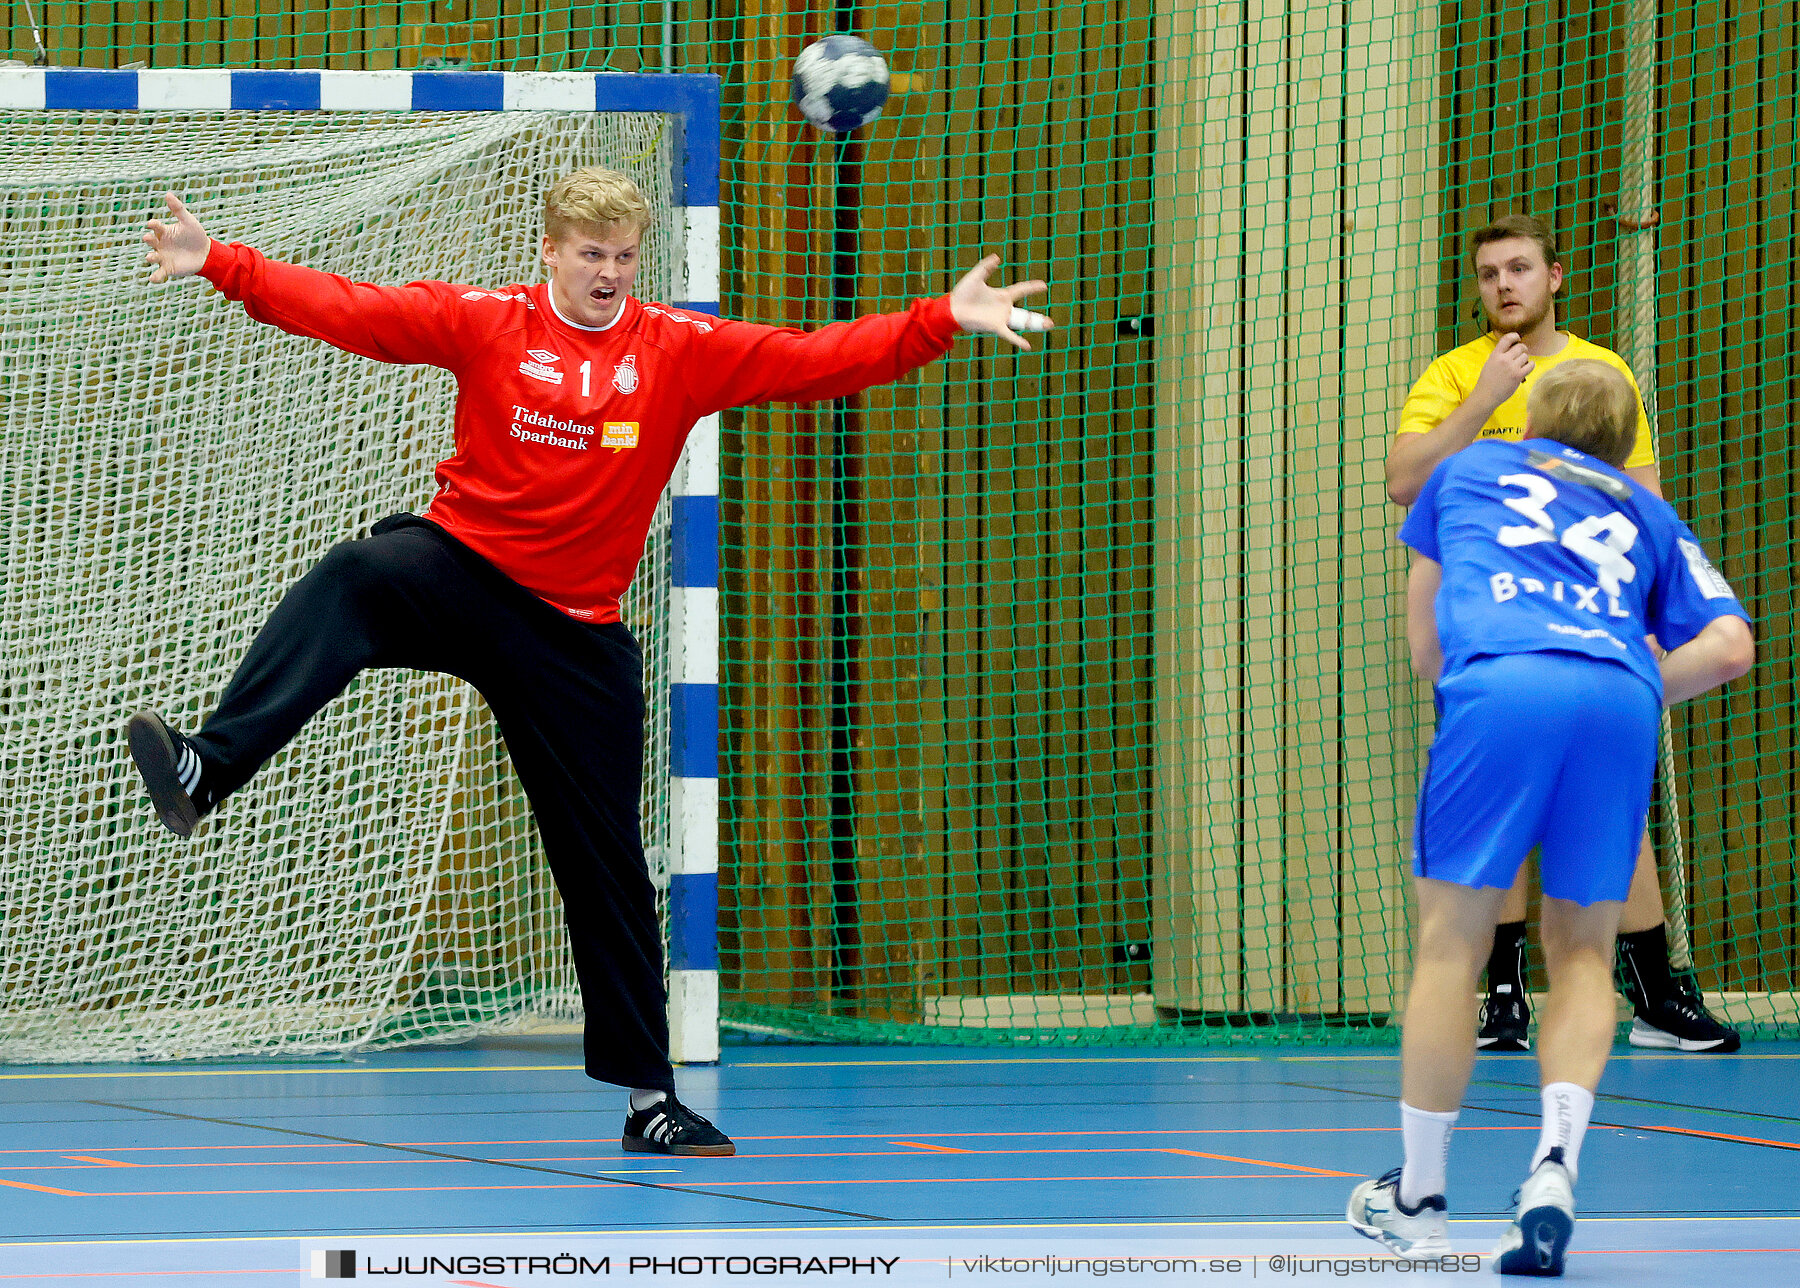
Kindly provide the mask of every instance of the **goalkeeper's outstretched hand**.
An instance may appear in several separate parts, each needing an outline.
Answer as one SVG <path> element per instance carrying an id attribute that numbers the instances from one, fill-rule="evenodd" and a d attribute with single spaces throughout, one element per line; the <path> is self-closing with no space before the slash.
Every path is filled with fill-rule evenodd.
<path id="1" fill-rule="evenodd" d="M 986 279 L 999 263 L 998 255 L 982 258 L 956 285 L 949 296 L 954 319 L 964 331 L 997 334 L 1017 348 L 1027 350 L 1032 346 L 1017 333 L 1021 330 L 1048 331 L 1055 324 L 1049 317 L 1017 308 L 1017 302 L 1027 296 L 1047 290 L 1045 281 L 1033 280 L 1000 287 L 991 286 Z"/>
<path id="2" fill-rule="evenodd" d="M 176 194 L 167 193 L 164 202 L 174 218 L 172 222 L 161 222 L 153 218 L 149 220 L 141 240 L 151 248 L 143 261 L 153 266 L 149 281 L 154 284 L 197 273 L 204 264 L 210 249 L 210 237 Z"/>

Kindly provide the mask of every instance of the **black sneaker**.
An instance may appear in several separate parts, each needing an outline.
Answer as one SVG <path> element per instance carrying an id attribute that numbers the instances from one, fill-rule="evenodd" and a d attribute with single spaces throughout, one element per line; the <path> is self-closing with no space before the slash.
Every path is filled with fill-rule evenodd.
<path id="1" fill-rule="evenodd" d="M 198 788 L 201 770 L 199 757 L 187 739 L 172 729 L 155 712 L 145 711 L 133 715 L 127 724 L 128 741 L 131 754 L 160 820 L 167 829 L 181 837 L 191 837 L 202 813 L 191 794 Z"/>
<path id="2" fill-rule="evenodd" d="M 1721 1024 L 1707 1010 L 1690 974 L 1671 974 L 1671 993 L 1653 1002 L 1639 1004 L 1628 1038 L 1630 1045 L 1643 1048 L 1676 1050 L 1693 1053 L 1733 1053 L 1741 1048 L 1739 1033 Z"/>
<path id="3" fill-rule="evenodd" d="M 628 1113 L 621 1140 L 622 1148 L 628 1151 L 688 1156 L 729 1156 L 735 1154 L 735 1144 L 712 1124 L 670 1095 L 649 1108 Z"/>
<path id="4" fill-rule="evenodd" d="M 1490 992 L 1481 1009 L 1481 1021 L 1476 1040 L 1477 1049 L 1500 1052 L 1524 1052 L 1530 1049 L 1529 1033 L 1530 1009 L 1523 995 L 1513 991 L 1510 986 L 1503 985 Z"/>

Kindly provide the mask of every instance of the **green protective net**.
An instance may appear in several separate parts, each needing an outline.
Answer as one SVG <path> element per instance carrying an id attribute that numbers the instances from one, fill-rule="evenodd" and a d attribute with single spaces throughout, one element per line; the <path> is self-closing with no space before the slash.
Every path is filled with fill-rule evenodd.
<path id="1" fill-rule="evenodd" d="M 1569 275 L 1560 310 L 1565 327 L 1626 357 L 1649 402 L 1665 486 L 1757 619 L 1760 662 L 1750 678 L 1678 711 L 1653 823 L 1672 942 L 1721 1017 L 1760 1037 L 1797 1032 L 1792 651 L 1796 50 L 1795 3 L 1031 3 L 945 1 L 861 6 L 112 4 L 38 6 L 44 48 L 58 65 L 421 67 L 714 71 L 725 82 L 724 311 L 807 326 L 941 292 L 985 251 L 1001 255 L 1003 278 L 1044 277 L 1060 328 L 1027 356 L 966 338 L 945 363 L 839 406 L 750 410 L 726 418 L 723 531 L 722 997 L 728 1033 L 888 1040 L 1143 1042 L 1389 1036 L 1408 968 L 1407 838 L 1431 712 L 1400 641 L 1400 568 L 1382 469 L 1400 402 L 1434 355 L 1476 336 L 1466 235 L 1499 213 L 1529 211 L 1555 226 Z M 844 141 L 818 136 L 788 105 L 788 65 L 807 39 L 841 27 L 865 35 L 888 55 L 896 91 L 880 121 Z M 8 5 L 13 57 L 37 57 L 24 4 Z"/>

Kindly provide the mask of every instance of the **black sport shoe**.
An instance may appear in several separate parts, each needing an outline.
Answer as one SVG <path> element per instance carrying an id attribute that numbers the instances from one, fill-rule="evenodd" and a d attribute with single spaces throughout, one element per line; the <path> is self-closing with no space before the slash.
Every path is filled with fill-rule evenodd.
<path id="1" fill-rule="evenodd" d="M 1490 992 L 1481 1009 L 1481 1022 L 1476 1041 L 1477 1049 L 1500 1052 L 1521 1052 L 1530 1050 L 1529 1026 L 1530 1008 L 1523 995 L 1512 990 L 1510 986 L 1503 985 Z"/>
<path id="2" fill-rule="evenodd" d="M 1671 992 L 1652 1003 L 1639 1002 L 1628 1038 L 1630 1044 L 1640 1048 L 1669 1049 L 1693 1053 L 1731 1053 L 1740 1050 L 1741 1040 L 1738 1033 L 1722 1024 L 1707 1011 L 1690 974 L 1671 974 Z"/>
<path id="3" fill-rule="evenodd" d="M 201 770 L 199 758 L 186 738 L 169 727 L 156 712 L 146 711 L 133 714 L 127 725 L 129 748 L 160 820 L 167 829 L 181 837 L 190 837 L 202 815 L 191 793 L 198 788 Z"/>
<path id="4" fill-rule="evenodd" d="M 628 1151 L 688 1156 L 729 1156 L 735 1154 L 735 1144 L 712 1124 L 670 1095 L 649 1108 L 628 1113 L 621 1140 L 622 1148 Z"/>

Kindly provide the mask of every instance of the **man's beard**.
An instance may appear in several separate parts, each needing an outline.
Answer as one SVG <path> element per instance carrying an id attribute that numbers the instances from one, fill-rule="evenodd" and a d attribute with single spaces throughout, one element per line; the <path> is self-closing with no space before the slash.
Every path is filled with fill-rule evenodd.
<path id="1" fill-rule="evenodd" d="M 1550 297 L 1537 312 L 1527 314 L 1515 324 L 1504 324 L 1496 314 L 1488 310 L 1484 301 L 1482 307 L 1489 330 L 1497 334 L 1515 333 L 1523 335 L 1538 327 L 1550 314 L 1554 304 L 1554 297 Z"/>

